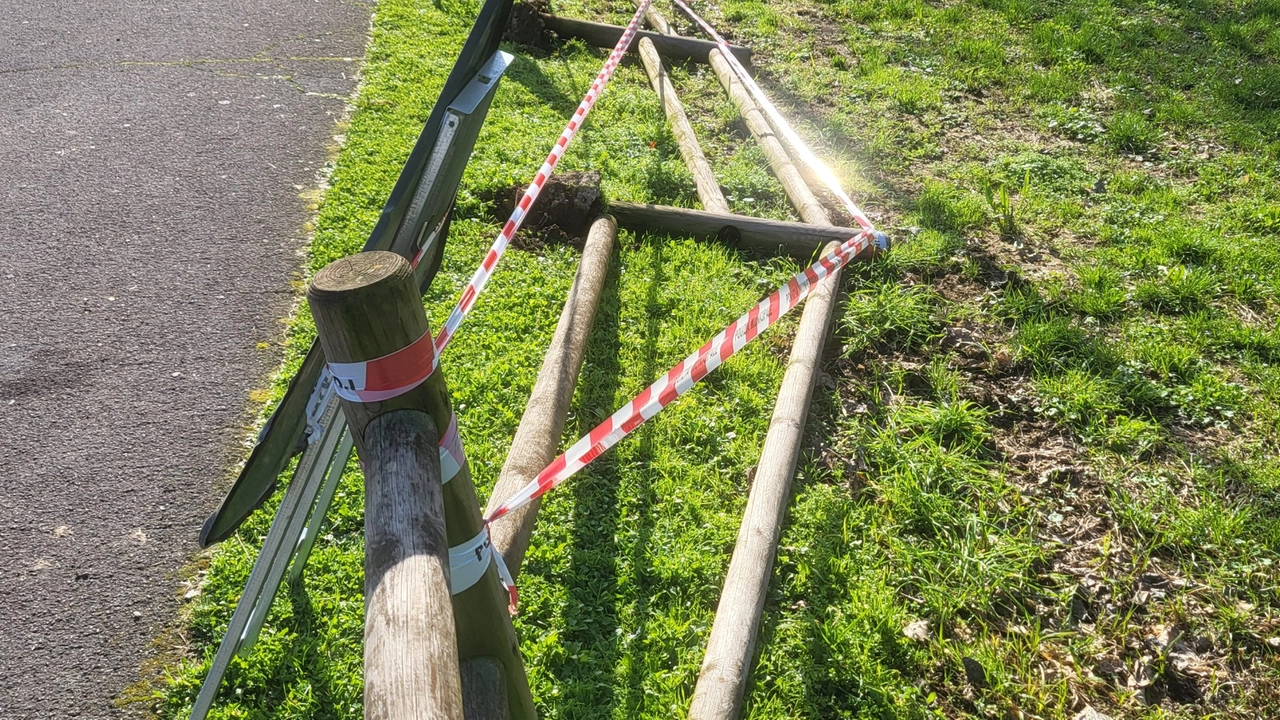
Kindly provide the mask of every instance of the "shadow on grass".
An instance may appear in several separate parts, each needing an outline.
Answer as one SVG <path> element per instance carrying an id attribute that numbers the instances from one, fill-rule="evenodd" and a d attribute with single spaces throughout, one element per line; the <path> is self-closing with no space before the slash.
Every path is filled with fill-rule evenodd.
<path id="1" fill-rule="evenodd" d="M 610 670 L 619 663 L 620 641 L 614 633 L 620 622 L 615 599 L 620 593 L 616 558 L 623 552 L 618 543 L 619 485 L 621 478 L 615 453 L 607 453 L 571 483 L 575 507 L 570 552 L 570 571 L 565 579 L 568 595 L 564 621 L 566 629 L 564 639 L 566 662 L 558 671 L 562 684 L 562 706 L 596 713 L 615 706 L 614 687 Z M 583 420 L 582 432 L 611 414 L 623 369 L 619 361 L 621 299 L 619 289 L 619 262 L 612 262 L 587 349 L 576 412 Z"/>
<path id="2" fill-rule="evenodd" d="M 336 720 L 346 716 L 340 710 L 333 691 L 335 683 L 330 670 L 331 664 L 323 659 L 315 657 L 317 649 L 313 643 L 324 623 L 319 619 L 303 582 L 288 582 L 286 586 L 293 615 L 287 624 L 295 632 L 291 650 L 284 656 L 294 660 L 285 667 L 294 670 L 287 682 L 282 678 L 279 687 L 295 687 L 302 683 L 309 687 L 313 703 L 308 716 L 317 720 Z"/>
<path id="3" fill-rule="evenodd" d="M 653 569 L 647 557 L 654 525 L 652 509 L 656 501 L 648 472 L 636 473 L 637 485 L 633 490 L 639 522 L 628 549 L 627 562 L 632 574 L 631 580 L 634 587 L 635 606 L 632 611 L 635 625 L 631 635 L 634 640 L 628 647 L 629 658 L 626 682 L 626 694 L 623 706 L 628 716 L 635 716 L 643 708 L 645 695 L 644 681 L 647 665 L 644 661 L 650 606 L 650 593 L 644 589 L 654 586 Z M 652 382 L 662 370 L 658 365 L 657 350 L 662 319 L 665 309 L 659 295 L 664 279 L 665 239 L 649 239 L 650 254 L 649 278 L 644 315 L 646 319 L 643 341 L 645 349 L 642 374 L 645 382 Z M 643 432 L 639 438 L 639 449 L 635 459 L 642 462 L 652 459 L 654 448 L 653 433 Z"/>
<path id="4" fill-rule="evenodd" d="M 539 64 L 526 55 L 516 51 L 516 58 L 504 74 L 506 78 L 515 82 L 523 87 L 542 103 L 555 110 L 557 114 L 566 117 L 572 114 L 580 102 L 571 98 L 558 88 L 554 80 L 546 75 Z"/>
<path id="5" fill-rule="evenodd" d="M 648 593 L 635 591 L 648 585 L 647 552 L 653 529 L 651 488 L 642 478 L 636 486 L 622 489 L 623 474 L 618 453 L 607 453 L 574 483 L 575 514 L 568 585 L 565 646 L 571 666 L 560 669 L 566 703 L 561 707 L 582 709 L 582 717 L 605 717 L 615 708 L 637 709 L 643 706 L 644 659 L 643 646 L 649 608 Z M 622 367 L 619 360 L 621 305 L 616 264 L 611 271 L 586 358 L 592 382 L 584 382 L 578 410 L 589 426 L 614 413 Z M 645 354 L 641 376 L 648 383 L 658 371 L 655 346 L 661 318 L 659 294 L 664 275 L 664 247 L 660 242 L 650 245 L 649 284 L 646 302 Z M 648 433 L 642 432 L 637 452 L 626 456 L 628 465 L 647 464 L 654 450 Z M 623 681 L 624 697 L 615 697 L 619 681 L 612 671 L 625 661 L 631 670 Z M 640 640 L 634 646 L 618 631 L 630 616 L 636 624 L 630 637 Z M 619 527 L 619 518 L 625 513 L 633 520 L 624 532 Z M 622 504 L 635 503 L 630 513 Z M 635 595 L 634 607 L 625 597 Z"/>

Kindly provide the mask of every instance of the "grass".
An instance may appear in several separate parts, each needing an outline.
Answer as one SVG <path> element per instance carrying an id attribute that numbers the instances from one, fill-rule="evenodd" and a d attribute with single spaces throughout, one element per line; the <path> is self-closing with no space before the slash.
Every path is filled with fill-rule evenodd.
<path id="1" fill-rule="evenodd" d="M 1255 718 L 1280 705 L 1280 368 L 1280 6 L 1272 0 L 1148 4 L 1117 0 L 975 0 L 946 4 L 909 0 L 727 0 L 707 9 L 713 22 L 756 51 L 763 80 L 897 242 L 892 253 L 845 276 L 845 301 L 814 405 L 754 661 L 744 718 L 934 717 L 1073 718 L 1089 706 L 1114 718 Z M 668 718 L 687 708 L 794 324 L 786 322 L 547 499 L 525 566 L 518 628 L 540 715 L 550 718 Z M 564 440 L 574 439 L 791 273 L 796 266 L 679 238 L 623 235 Z M 215 714 L 222 718 L 359 717 L 362 608 L 361 477 L 350 467 L 303 586 L 281 593 L 257 648 L 232 668 Z M 474 15 L 473 2 L 386 0 L 379 4 L 363 87 L 316 224 L 311 270 L 360 247 Z M 500 468 L 577 261 L 572 249 L 510 253 L 444 361 L 482 496 Z M 463 186 L 444 267 L 425 302 L 437 326 L 499 225 L 482 198 L 530 177 L 602 60 L 603 52 L 570 41 L 548 52 L 523 51 L 503 82 Z M 562 164 L 601 171 L 609 198 L 694 206 L 693 186 L 642 74 L 624 65 Z M 725 193 L 738 212 L 793 219 L 785 197 L 705 68 L 672 69 Z M 190 658 L 172 669 L 154 704 L 161 718 L 185 716 L 270 519 L 267 511 L 209 556 L 201 594 L 184 611 Z M 624 4 L 566 0 L 553 5 L 558 13 L 618 23 L 631 13 Z M 287 368 L 297 362 L 313 331 L 303 308 L 286 341 Z"/>

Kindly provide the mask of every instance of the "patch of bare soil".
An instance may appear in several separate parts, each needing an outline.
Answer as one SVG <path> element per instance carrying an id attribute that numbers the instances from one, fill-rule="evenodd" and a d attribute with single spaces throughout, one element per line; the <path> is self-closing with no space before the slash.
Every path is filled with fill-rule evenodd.
<path id="1" fill-rule="evenodd" d="M 539 13 L 550 13 L 549 0 L 524 0 L 513 5 L 509 22 L 503 36 L 505 40 L 529 48 L 535 48 L 545 51 L 550 49 L 552 45 L 550 36 Z"/>
<path id="2" fill-rule="evenodd" d="M 563 172 L 548 179 L 540 192 L 536 203 L 530 206 L 522 228 L 512 240 L 512 246 L 519 249 L 535 251 L 549 245 L 566 244 L 581 250 L 591 223 L 601 212 L 603 204 L 600 188 L 600 174 L 596 171 Z M 501 221 L 509 217 L 516 206 L 524 197 L 525 186 L 514 186 L 484 200 L 493 204 L 495 215 Z"/>

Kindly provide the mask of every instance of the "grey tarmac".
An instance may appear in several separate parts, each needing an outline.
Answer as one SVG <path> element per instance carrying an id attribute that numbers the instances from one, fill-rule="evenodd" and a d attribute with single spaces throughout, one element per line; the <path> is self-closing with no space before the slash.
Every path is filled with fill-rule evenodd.
<path id="1" fill-rule="evenodd" d="M 180 602 L 180 569 L 197 549 L 197 532 L 229 483 L 228 470 L 243 454 L 251 388 L 263 387 L 279 359 L 278 345 L 295 293 L 290 283 L 301 269 L 308 209 L 302 191 L 315 188 L 364 55 L 372 4 L 336 0 L 210 0 L 203 2 L 119 0 L 9 1 L 0 24 L 0 420 L 0 719 L 118 718 L 115 700 L 138 676 L 150 642 L 174 617 Z"/>

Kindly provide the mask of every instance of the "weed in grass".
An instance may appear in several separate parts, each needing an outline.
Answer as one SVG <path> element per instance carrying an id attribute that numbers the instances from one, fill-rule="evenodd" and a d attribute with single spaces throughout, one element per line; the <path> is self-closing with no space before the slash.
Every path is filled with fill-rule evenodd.
<path id="1" fill-rule="evenodd" d="M 929 181 L 925 185 L 918 201 L 918 209 L 923 227 L 941 231 L 963 234 L 982 228 L 987 222 L 987 214 L 980 198 L 951 185 L 939 182 Z"/>
<path id="2" fill-rule="evenodd" d="M 1173 400 L 1180 407 L 1180 411 L 1192 422 L 1203 425 L 1213 425 L 1226 428 L 1241 410 L 1245 401 L 1245 392 L 1239 384 L 1209 373 L 1201 373 L 1194 378 L 1190 384 L 1176 388 L 1173 394 Z"/>
<path id="3" fill-rule="evenodd" d="M 1280 203 L 1255 203 L 1241 208 L 1238 212 L 1240 218 L 1245 229 L 1251 232 L 1269 235 L 1280 235 Z"/>
<path id="4" fill-rule="evenodd" d="M 1160 131 L 1149 122 L 1145 116 L 1137 112 L 1124 111 L 1116 114 L 1106 125 L 1106 141 L 1111 147 L 1120 152 L 1140 155 L 1148 153 L 1158 146 L 1160 139 Z"/>
<path id="5" fill-rule="evenodd" d="M 1204 308 L 1215 297 L 1218 290 L 1218 282 L 1216 277 L 1209 269 L 1176 265 L 1165 269 L 1163 277 L 1153 278 L 1139 282 L 1134 289 L 1134 297 L 1139 303 L 1156 312 L 1179 314 L 1192 312 Z"/>
<path id="6" fill-rule="evenodd" d="M 1151 420 L 1118 415 L 1101 431 L 1101 442 L 1107 449 L 1139 458 L 1145 458 L 1164 445 L 1164 435 L 1159 424 Z"/>
<path id="7" fill-rule="evenodd" d="M 1001 158 L 992 168 L 995 181 L 1002 185 L 1018 184 L 1022 189 L 1021 193 L 1024 197 L 1030 194 L 1032 188 L 1039 193 L 1048 193 L 1060 197 L 1076 197 L 1088 191 L 1095 183 L 1094 175 L 1080 159 L 1069 155 L 1058 156 L 1037 152 L 1028 151 Z"/>
<path id="8" fill-rule="evenodd" d="M 1132 356 L 1147 369 L 1154 372 L 1160 379 L 1182 382 L 1194 377 L 1203 365 L 1203 361 L 1198 350 L 1193 347 L 1175 342 L 1166 333 L 1157 331 L 1127 342 L 1127 346 Z"/>
<path id="9" fill-rule="evenodd" d="M 1069 302 L 1075 311 L 1085 316 L 1103 319 L 1115 318 L 1124 308 L 1127 302 L 1127 294 L 1121 283 L 1120 275 L 1112 268 L 1100 265 L 1077 268 L 1077 275 L 1082 288 L 1069 294 Z"/>
<path id="10" fill-rule="evenodd" d="M 1036 388 L 1041 403 L 1036 411 L 1080 430 L 1094 430 L 1106 426 L 1108 420 L 1123 409 L 1116 386 L 1103 378 L 1086 370 L 1072 368 L 1061 374 L 1046 376 L 1036 382 Z"/>
<path id="11" fill-rule="evenodd" d="M 1059 103 L 1050 105 L 1043 111 L 1047 121 L 1047 127 L 1056 133 L 1073 140 L 1088 142 L 1096 140 L 1105 134 L 1105 129 L 1096 116 L 1083 108 Z"/>
<path id="12" fill-rule="evenodd" d="M 857 353 L 881 344 L 904 349 L 915 348 L 938 336 L 941 326 L 937 311 L 938 296 L 932 289 L 922 286 L 904 286 L 894 281 L 881 281 L 869 288 L 851 294 L 841 322 L 848 337 L 845 347 L 846 353 Z"/>
<path id="13" fill-rule="evenodd" d="M 1042 372 L 1057 369 L 1077 369 L 1109 372 L 1120 363 L 1117 354 L 1103 342 L 1092 336 L 1088 330 L 1074 323 L 1068 318 L 1055 318 L 1048 320 L 1035 320 L 1025 323 L 1019 328 L 1012 341 L 1016 359 L 1030 363 L 1036 369 Z"/>
<path id="14" fill-rule="evenodd" d="M 995 218 L 997 227 L 1002 238 L 1008 240 L 1015 238 L 1018 233 L 1018 225 L 1016 220 L 1007 183 L 1000 183 L 994 186 L 988 182 L 984 187 L 984 197 Z M 1029 191 L 1029 171 L 1023 182 L 1023 194 L 1025 198 Z"/>
<path id="15" fill-rule="evenodd" d="M 952 266 L 957 252 L 964 247 L 964 242 L 953 234 L 931 229 L 922 229 L 909 238 L 894 244 L 887 258 L 887 264 L 898 274 L 912 273 L 927 277 L 942 274 Z"/>

